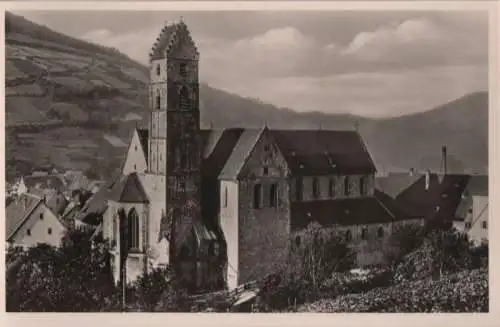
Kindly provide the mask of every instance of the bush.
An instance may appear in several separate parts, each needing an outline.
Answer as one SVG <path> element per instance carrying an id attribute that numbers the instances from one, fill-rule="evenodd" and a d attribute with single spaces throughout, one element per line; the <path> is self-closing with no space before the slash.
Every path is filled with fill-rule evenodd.
<path id="1" fill-rule="evenodd" d="M 393 279 L 393 275 L 391 270 L 373 270 L 360 274 L 355 274 L 351 272 L 345 273 L 336 273 L 330 278 L 324 281 L 322 285 L 321 292 L 321 297 L 333 297 L 350 293 L 362 293 L 378 287 L 386 287 L 392 285 Z"/>
<path id="2" fill-rule="evenodd" d="M 378 288 L 362 294 L 348 294 L 332 299 L 326 299 L 301 306 L 298 311 L 304 312 L 401 312 L 489 312 L 488 270 L 483 268 L 475 270 L 466 270 L 459 273 L 444 276 L 438 280 L 429 279 L 407 282 L 384 288 Z"/>

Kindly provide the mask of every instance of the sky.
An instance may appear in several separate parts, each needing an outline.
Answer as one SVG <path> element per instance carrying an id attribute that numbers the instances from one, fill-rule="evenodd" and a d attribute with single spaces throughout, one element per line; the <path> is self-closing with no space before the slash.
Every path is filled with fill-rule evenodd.
<path id="1" fill-rule="evenodd" d="M 321 11 L 187 12 L 128 12 L 124 11 L 74 12 L 25 11 L 15 13 L 60 32 L 95 43 L 114 47 L 141 63 L 148 64 L 148 52 L 165 23 L 182 18 L 189 28 L 200 53 L 200 79 L 210 86 L 298 111 L 320 111 L 330 113 L 347 113 L 371 117 L 397 116 L 427 110 L 472 92 L 488 90 L 488 15 L 483 11 Z"/>

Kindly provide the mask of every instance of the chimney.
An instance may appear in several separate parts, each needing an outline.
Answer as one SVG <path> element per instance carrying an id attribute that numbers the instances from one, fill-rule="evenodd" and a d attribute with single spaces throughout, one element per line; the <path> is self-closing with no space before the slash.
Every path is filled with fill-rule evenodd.
<path id="1" fill-rule="evenodd" d="M 442 153 L 443 173 L 445 176 L 447 173 L 447 149 L 446 145 L 443 145 L 442 149 Z"/>
<path id="2" fill-rule="evenodd" d="M 430 170 L 428 170 L 425 174 L 425 190 L 428 190 L 430 186 Z"/>

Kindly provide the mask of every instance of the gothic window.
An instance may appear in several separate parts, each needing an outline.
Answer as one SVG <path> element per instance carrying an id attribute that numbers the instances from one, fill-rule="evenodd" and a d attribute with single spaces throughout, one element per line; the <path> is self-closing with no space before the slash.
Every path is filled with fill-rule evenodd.
<path id="1" fill-rule="evenodd" d="M 256 184 L 255 186 L 254 184 L 253 195 L 253 206 L 255 209 L 259 209 L 261 206 L 261 201 L 262 185 L 260 184 Z"/>
<path id="2" fill-rule="evenodd" d="M 345 239 L 348 243 L 349 242 L 352 240 L 352 235 L 350 230 L 347 230 L 345 233 Z"/>
<path id="3" fill-rule="evenodd" d="M 378 238 L 382 238 L 384 235 L 384 231 L 383 227 L 379 227 L 377 231 L 377 234 Z"/>
<path id="4" fill-rule="evenodd" d="M 133 250 L 138 250 L 139 248 L 139 218 L 137 213 L 135 209 L 131 209 L 128 216 L 128 238 L 129 248 Z"/>
<path id="5" fill-rule="evenodd" d="M 365 177 L 361 177 L 360 180 L 359 188 L 360 192 L 360 195 L 365 195 Z"/>
<path id="6" fill-rule="evenodd" d="M 301 178 L 297 178 L 296 181 L 296 200 L 301 201 L 303 198 L 303 185 L 302 180 Z"/>
<path id="7" fill-rule="evenodd" d="M 185 63 L 180 63 L 179 69 L 179 73 L 181 77 L 186 78 L 187 76 L 187 64 Z"/>
<path id="8" fill-rule="evenodd" d="M 349 176 L 345 176 L 344 183 L 344 193 L 347 197 L 349 194 Z"/>
<path id="9" fill-rule="evenodd" d="M 313 190 L 312 190 L 314 199 L 315 198 L 318 198 L 320 195 L 319 182 L 317 178 L 313 178 L 312 185 Z"/>
<path id="10" fill-rule="evenodd" d="M 189 107 L 189 95 L 188 90 L 187 88 L 183 86 L 180 91 L 179 96 L 179 106 L 181 110 L 187 110 Z"/>
<path id="11" fill-rule="evenodd" d="M 368 236 L 368 232 L 367 228 L 363 228 L 361 234 L 361 236 L 362 240 L 366 240 Z"/>
<path id="12" fill-rule="evenodd" d="M 157 64 L 156 67 L 156 75 L 159 76 L 160 76 L 161 72 L 161 68 L 160 64 Z"/>
<path id="13" fill-rule="evenodd" d="M 160 109 L 161 105 L 161 97 L 159 93 L 159 91 L 156 95 L 155 102 L 156 100 L 155 104 L 155 108 L 157 109 Z"/>
<path id="14" fill-rule="evenodd" d="M 269 200 L 269 206 L 272 207 L 276 207 L 277 205 L 277 184 L 275 183 L 270 185 Z"/>
<path id="15" fill-rule="evenodd" d="M 296 236 L 295 240 L 295 244 L 298 248 L 299 246 L 300 248 L 301 240 L 300 236 Z"/>
<path id="16" fill-rule="evenodd" d="M 335 186 L 333 178 L 330 178 L 329 181 L 329 197 L 333 197 L 334 195 L 334 188 Z"/>
<path id="17" fill-rule="evenodd" d="M 225 207 L 223 208 L 227 207 L 228 203 L 228 190 L 226 186 L 224 189 L 223 207 Z"/>

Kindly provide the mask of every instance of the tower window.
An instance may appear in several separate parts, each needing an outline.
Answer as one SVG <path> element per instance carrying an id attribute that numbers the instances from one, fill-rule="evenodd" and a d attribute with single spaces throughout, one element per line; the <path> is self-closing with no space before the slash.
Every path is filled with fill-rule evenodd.
<path id="1" fill-rule="evenodd" d="M 263 175 L 268 175 L 268 167 L 264 167 L 263 170 Z"/>
<path id="2" fill-rule="evenodd" d="M 156 103 L 155 105 L 156 109 L 160 109 L 161 105 L 161 98 L 159 94 L 156 97 Z"/>
<path id="3" fill-rule="evenodd" d="M 181 63 L 179 67 L 179 72 L 180 76 L 184 78 L 187 77 L 187 64 L 185 63 Z"/>
<path id="4" fill-rule="evenodd" d="M 160 76 L 161 72 L 161 68 L 160 64 L 157 64 L 156 67 L 156 75 L 159 76 Z"/>
<path id="5" fill-rule="evenodd" d="M 260 184 L 256 184 L 255 186 L 254 184 L 253 197 L 253 206 L 255 209 L 259 209 L 261 206 L 261 201 L 262 185 Z"/>
<path id="6" fill-rule="evenodd" d="M 379 227 L 377 231 L 377 234 L 378 238 L 382 238 L 384 235 L 384 231 L 383 227 Z"/>
<path id="7" fill-rule="evenodd" d="M 296 181 L 296 200 L 301 201 L 303 198 L 303 185 L 302 180 L 301 178 L 297 178 Z"/>
<path id="8" fill-rule="evenodd" d="M 313 194 L 313 198 L 314 197 L 316 198 L 320 196 L 319 182 L 317 178 L 313 178 L 312 185 L 313 191 L 312 189 Z"/>
<path id="9" fill-rule="evenodd" d="M 52 233 L 52 229 L 51 228 L 47 228 L 49 229 L 47 230 L 49 235 L 53 234 Z"/>
<path id="10" fill-rule="evenodd" d="M 181 110 L 185 110 L 189 108 L 189 98 L 188 91 L 186 87 L 182 87 L 180 91 L 179 98 L 179 106 Z"/>
<path id="11" fill-rule="evenodd" d="M 349 176 L 345 176 L 344 183 L 344 193 L 347 197 L 349 194 L 349 189 L 350 191 L 349 184 Z"/>
<path id="12" fill-rule="evenodd" d="M 276 207 L 277 205 L 277 184 L 271 184 L 270 187 L 269 197 L 269 201 L 270 207 Z"/>
<path id="13" fill-rule="evenodd" d="M 295 244 L 298 248 L 299 246 L 300 248 L 301 240 L 300 236 L 296 236 L 295 240 Z"/>

